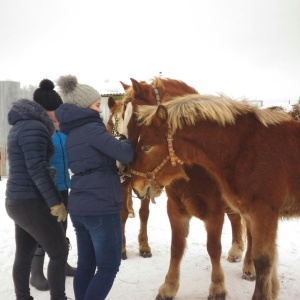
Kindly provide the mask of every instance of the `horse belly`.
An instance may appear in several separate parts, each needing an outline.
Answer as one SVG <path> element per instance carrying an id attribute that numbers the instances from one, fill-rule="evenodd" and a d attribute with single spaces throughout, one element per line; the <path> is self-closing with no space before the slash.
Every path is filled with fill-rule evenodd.
<path id="1" fill-rule="evenodd" d="M 279 214 L 281 218 L 291 218 L 300 217 L 300 197 L 292 197 L 288 199 L 287 199 L 281 208 Z"/>

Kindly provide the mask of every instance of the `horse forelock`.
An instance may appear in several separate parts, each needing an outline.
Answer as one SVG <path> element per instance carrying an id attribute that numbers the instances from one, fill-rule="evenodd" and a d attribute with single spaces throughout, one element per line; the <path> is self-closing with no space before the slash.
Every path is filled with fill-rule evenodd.
<path id="1" fill-rule="evenodd" d="M 125 92 L 125 94 L 123 98 L 121 99 L 126 102 L 130 102 L 134 95 L 134 91 L 132 86 L 130 86 Z"/>
<path id="2" fill-rule="evenodd" d="M 158 88 L 160 88 L 164 89 L 164 87 L 163 80 L 165 81 L 165 80 L 160 78 L 158 77 L 154 77 L 156 78 L 152 79 L 151 84 L 151 86 Z"/>
<path id="3" fill-rule="evenodd" d="M 123 126 L 122 131 L 121 129 L 121 133 L 125 135 L 127 138 L 128 136 L 128 130 L 127 128 L 132 115 L 133 109 L 132 103 L 130 102 L 129 102 L 126 107 L 124 115 Z"/>
<path id="4" fill-rule="evenodd" d="M 142 126 L 143 125 L 148 125 L 151 123 L 152 119 L 156 113 L 157 109 L 157 106 L 149 105 L 139 105 L 136 112 L 135 111 L 136 115 L 138 124 Z"/>
<path id="5" fill-rule="evenodd" d="M 253 113 L 260 122 L 265 126 L 279 123 L 293 119 L 288 114 L 267 109 L 262 110 L 255 106 L 250 104 L 245 101 L 238 101 L 230 98 L 221 93 L 219 96 L 194 94 L 190 94 L 188 95 L 176 97 L 169 101 L 162 104 L 167 108 L 169 116 L 168 120 L 169 124 L 174 131 L 183 127 L 184 124 L 189 125 L 195 125 L 196 122 L 200 120 L 207 120 L 214 121 L 223 126 L 227 124 L 234 124 L 237 116 L 249 113 Z M 154 106 L 138 106 L 137 114 L 137 118 L 140 124 L 149 125 L 158 108 Z"/>

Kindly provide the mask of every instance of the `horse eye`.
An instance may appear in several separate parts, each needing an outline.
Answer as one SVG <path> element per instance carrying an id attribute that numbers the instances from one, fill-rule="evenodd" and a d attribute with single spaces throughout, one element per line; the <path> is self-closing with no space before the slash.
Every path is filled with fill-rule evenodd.
<path id="1" fill-rule="evenodd" d="M 151 148 L 151 146 L 143 146 L 142 149 L 142 151 L 146 152 L 150 150 Z"/>

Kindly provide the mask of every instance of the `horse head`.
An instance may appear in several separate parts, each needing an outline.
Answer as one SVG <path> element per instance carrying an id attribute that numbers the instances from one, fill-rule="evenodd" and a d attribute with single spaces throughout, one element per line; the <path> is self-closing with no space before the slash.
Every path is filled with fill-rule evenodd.
<path id="1" fill-rule="evenodd" d="M 122 82 L 121 83 L 125 91 L 125 95 L 122 101 L 126 102 L 125 109 L 123 116 L 123 121 L 118 123 L 118 131 L 123 134 L 136 145 L 137 144 L 141 128 L 136 117 L 136 112 L 139 106 L 144 105 L 149 105 L 156 106 L 162 103 L 169 101 L 172 97 L 181 95 L 197 93 L 197 91 L 182 81 L 168 78 L 164 79 L 160 78 L 154 78 L 149 84 L 144 81 L 138 81 L 130 77 L 132 87 Z M 125 169 L 130 171 L 130 166 L 126 166 Z"/>
<path id="2" fill-rule="evenodd" d="M 106 127 L 108 131 L 109 132 L 118 139 L 122 138 L 124 123 L 124 114 L 126 110 L 127 103 L 128 103 L 127 99 L 116 100 L 115 101 L 113 97 L 109 97 L 108 102 L 108 106 L 110 110 L 110 113 L 108 121 Z M 125 170 L 126 166 L 123 166 L 123 164 L 117 161 L 117 165 L 120 171 L 123 175 L 128 175 L 126 171 Z"/>
<path id="3" fill-rule="evenodd" d="M 131 165 L 132 181 L 132 186 L 134 191 L 139 198 L 152 197 L 158 197 L 162 191 L 163 187 L 169 185 L 171 182 L 180 178 L 184 178 L 188 181 L 188 178 L 183 167 L 183 162 L 176 155 L 173 145 L 173 133 L 168 123 L 168 114 L 167 110 L 163 105 L 159 105 L 157 109 L 154 106 L 155 113 L 152 117 L 141 121 L 142 126 L 138 143 L 137 142 L 136 154 L 135 158 Z"/>
<path id="4" fill-rule="evenodd" d="M 192 94 L 199 93 L 192 87 L 191 87 L 182 81 L 168 78 L 154 78 L 149 85 L 144 81 L 139 82 L 132 78 L 130 78 L 132 85 L 131 89 L 126 89 L 131 99 L 131 109 L 126 112 L 125 117 L 126 120 L 125 125 L 127 131 L 128 137 L 134 144 L 136 144 L 139 136 L 140 128 L 136 119 L 136 111 L 140 105 L 151 105 L 156 106 L 162 103 L 164 103 L 170 100 L 176 96 L 181 96 L 187 94 Z"/>

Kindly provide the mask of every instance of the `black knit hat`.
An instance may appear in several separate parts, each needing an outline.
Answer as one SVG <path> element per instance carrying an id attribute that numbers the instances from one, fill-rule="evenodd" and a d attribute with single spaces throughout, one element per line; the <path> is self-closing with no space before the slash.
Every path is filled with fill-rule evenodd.
<path id="1" fill-rule="evenodd" d="M 55 111 L 63 102 L 60 96 L 54 89 L 54 84 L 51 80 L 47 79 L 44 79 L 40 82 L 39 87 L 34 92 L 33 96 L 33 100 L 41 105 L 45 110 L 50 111 Z"/>

